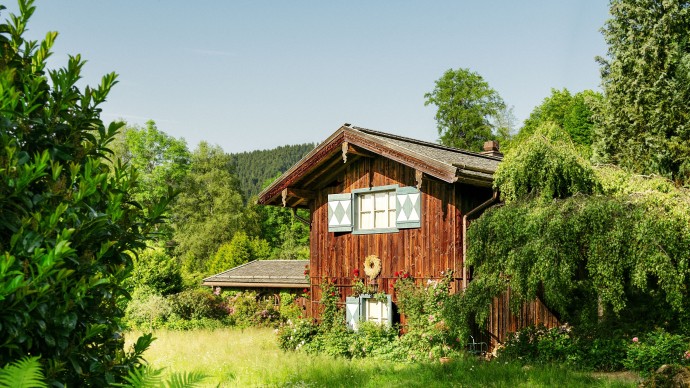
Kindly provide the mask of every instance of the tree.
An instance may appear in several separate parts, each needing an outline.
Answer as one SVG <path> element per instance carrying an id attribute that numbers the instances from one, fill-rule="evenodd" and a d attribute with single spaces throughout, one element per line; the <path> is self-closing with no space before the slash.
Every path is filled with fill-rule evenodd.
<path id="1" fill-rule="evenodd" d="M 244 231 L 240 231 L 235 234 L 230 242 L 222 244 L 214 256 L 213 261 L 210 266 L 212 273 L 219 273 L 254 260 L 258 260 L 267 259 L 270 253 L 270 250 L 266 241 L 258 238 L 250 238 Z"/>
<path id="2" fill-rule="evenodd" d="M 489 209 L 469 227 L 468 235 L 469 247 L 467 261 L 474 269 L 474 277 L 466 291 L 466 312 L 474 311 L 480 322 L 485 317 L 492 299 L 510 286 L 513 308 L 539 297 L 563 320 L 576 325 L 595 326 L 601 322 L 639 328 L 662 322 L 665 330 L 685 331 L 690 323 L 688 289 L 690 281 L 690 263 L 685 259 L 690 245 L 690 191 L 677 188 L 665 178 L 633 175 L 614 166 L 593 166 L 577 152 L 568 135 L 554 123 L 546 123 L 536 129 L 534 134 L 507 152 L 496 173 L 496 185 L 503 194 L 505 204 Z M 645 317 L 630 312 L 639 305 L 645 306 Z"/>
<path id="3" fill-rule="evenodd" d="M 435 116 L 441 144 L 448 146 L 477 151 L 481 151 L 484 142 L 493 138 L 494 124 L 495 118 L 506 109 L 506 105 L 496 91 L 478 74 L 463 68 L 457 70 L 449 69 L 435 83 L 434 91 L 425 94 L 425 106 L 433 104 L 439 108 Z"/>
<path id="4" fill-rule="evenodd" d="M 686 0 L 676 1 L 644 0 L 613 0 L 610 7 L 611 17 L 602 31 L 608 46 L 607 58 L 597 58 L 601 65 L 602 83 L 607 102 L 600 118 L 598 137 L 595 147 L 595 156 L 597 161 L 617 164 L 631 171 L 644 174 L 655 173 L 668 177 L 680 184 L 690 183 L 690 61 L 690 2 Z"/>
<path id="5" fill-rule="evenodd" d="M 69 58 L 66 67 L 46 71 L 46 62 L 57 33 L 50 31 L 42 42 L 26 41 L 23 36 L 28 22 L 35 9 L 31 0 L 19 0 L 19 13 L 0 25 L 0 220 L 0 339 L 0 365 L 5 365 L 26 355 L 39 356 L 50 385 L 81 386 L 107 386 L 121 381 L 131 368 L 141 364 L 140 354 L 151 340 L 150 336 L 138 340 L 134 353 L 125 353 L 121 321 L 124 314 L 122 307 L 128 295 L 122 284 L 133 267 L 128 251 L 143 247 L 151 228 L 159 222 L 170 198 L 165 197 L 151 209 L 142 209 L 131 197 L 138 184 L 136 173 L 129 167 L 106 163 L 103 157 L 109 154 L 107 147 L 123 124 L 113 123 L 106 127 L 100 118 L 101 105 L 116 81 L 114 72 L 103 77 L 99 86 L 80 89 L 77 85 L 84 63 L 78 55 Z"/>
<path id="6" fill-rule="evenodd" d="M 202 142 L 192 153 L 189 172 L 182 185 L 182 190 L 173 207 L 172 216 L 175 229 L 174 238 L 177 254 L 188 273 L 207 273 L 213 256 L 223 242 L 230 241 L 236 232 L 243 230 L 249 235 L 254 236 L 258 234 L 258 224 L 248 217 L 244 208 L 244 200 L 239 188 L 239 182 L 234 175 L 230 157 L 219 147 Z"/>
<path id="7" fill-rule="evenodd" d="M 114 151 L 113 160 L 119 160 L 132 166 L 137 169 L 141 183 L 134 195 L 138 202 L 145 204 L 155 203 L 162 196 L 167 195 L 169 188 L 179 189 L 182 181 L 186 175 L 189 167 L 190 155 L 185 140 L 175 138 L 158 129 L 154 121 L 150 119 L 143 128 L 136 126 L 125 126 L 116 136 L 110 148 Z"/>
<path id="8" fill-rule="evenodd" d="M 548 122 L 556 124 L 567 132 L 575 144 L 579 146 L 586 154 L 590 154 L 590 149 L 594 136 L 594 121 L 595 111 L 601 107 L 603 102 L 603 97 L 600 93 L 589 90 L 573 94 L 565 88 L 561 90 L 552 89 L 550 96 L 545 98 L 542 103 L 533 110 L 516 137 L 516 141 L 520 142 L 534 133 L 537 128 Z M 507 147 L 502 149 L 507 152 Z"/>

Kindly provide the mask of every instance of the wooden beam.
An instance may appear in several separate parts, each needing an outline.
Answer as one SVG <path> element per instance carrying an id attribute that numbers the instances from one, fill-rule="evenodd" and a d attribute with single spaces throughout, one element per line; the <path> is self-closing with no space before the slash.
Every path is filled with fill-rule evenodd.
<path id="1" fill-rule="evenodd" d="M 424 174 L 421 170 L 417 169 L 415 171 L 416 188 L 419 190 L 421 190 L 421 188 L 423 181 Z"/>
<path id="2" fill-rule="evenodd" d="M 292 197 L 297 198 L 301 200 L 311 200 L 315 198 L 315 194 L 313 191 L 301 189 L 291 188 L 289 187 L 282 190 L 282 202 L 284 207 L 287 207 L 287 201 L 288 197 Z"/>
<path id="3" fill-rule="evenodd" d="M 347 162 L 347 158 L 349 154 L 370 158 L 377 156 L 373 153 L 364 149 L 359 148 L 348 142 L 343 142 L 341 147 L 342 149 L 342 154 L 343 162 L 345 163 Z"/>

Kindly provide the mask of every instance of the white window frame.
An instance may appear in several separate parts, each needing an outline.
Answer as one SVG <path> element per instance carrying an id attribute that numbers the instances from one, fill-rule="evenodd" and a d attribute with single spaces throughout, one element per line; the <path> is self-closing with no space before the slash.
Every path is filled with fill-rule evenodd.
<path id="1" fill-rule="evenodd" d="M 381 186 L 365 189 L 356 189 L 352 191 L 353 197 L 355 216 L 353 233 L 358 234 L 385 233 L 389 233 L 398 232 L 399 230 L 396 226 L 397 197 L 396 192 L 398 185 L 389 185 L 387 186 Z M 385 217 L 385 224 L 377 226 L 377 220 L 381 220 L 381 216 Z M 385 194 L 385 206 L 383 201 L 377 200 L 377 196 L 381 199 L 381 194 Z M 370 219 L 368 222 L 363 221 L 363 215 L 369 215 Z M 366 205 L 364 201 L 370 201 Z"/>

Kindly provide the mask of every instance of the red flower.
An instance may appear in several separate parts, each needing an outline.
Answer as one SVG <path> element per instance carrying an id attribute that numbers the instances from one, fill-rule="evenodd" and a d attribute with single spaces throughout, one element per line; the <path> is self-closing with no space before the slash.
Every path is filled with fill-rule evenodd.
<path id="1" fill-rule="evenodd" d="M 306 270 L 304 271 L 304 275 L 306 275 L 310 272 L 307 270 Z"/>
<path id="2" fill-rule="evenodd" d="M 403 276 L 403 278 L 409 278 L 409 273 L 405 273 Z"/>
<path id="3" fill-rule="evenodd" d="M 359 269 L 357 268 L 356 267 L 353 271 L 353 275 L 356 277 L 360 276 L 359 275 Z"/>
<path id="4" fill-rule="evenodd" d="M 395 277 L 399 277 L 399 275 L 400 275 L 398 271 L 397 270 L 394 274 Z"/>
<path id="5" fill-rule="evenodd" d="M 331 292 L 331 296 L 335 296 L 336 295 L 335 292 Z"/>
<path id="6" fill-rule="evenodd" d="M 306 287 L 303 291 L 304 293 L 308 293 L 309 292 L 307 288 Z"/>

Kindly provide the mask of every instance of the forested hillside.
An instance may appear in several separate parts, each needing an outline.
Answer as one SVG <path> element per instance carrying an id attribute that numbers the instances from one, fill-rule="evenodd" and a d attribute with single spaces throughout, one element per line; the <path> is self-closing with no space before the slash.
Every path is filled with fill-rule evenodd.
<path id="1" fill-rule="evenodd" d="M 269 150 L 260 150 L 231 154 L 232 162 L 235 167 L 235 171 L 236 175 L 240 181 L 240 187 L 247 200 L 260 192 L 265 182 L 269 179 L 275 178 L 279 173 L 283 173 L 315 147 L 315 143 L 307 143 L 303 144 L 282 146 Z"/>

